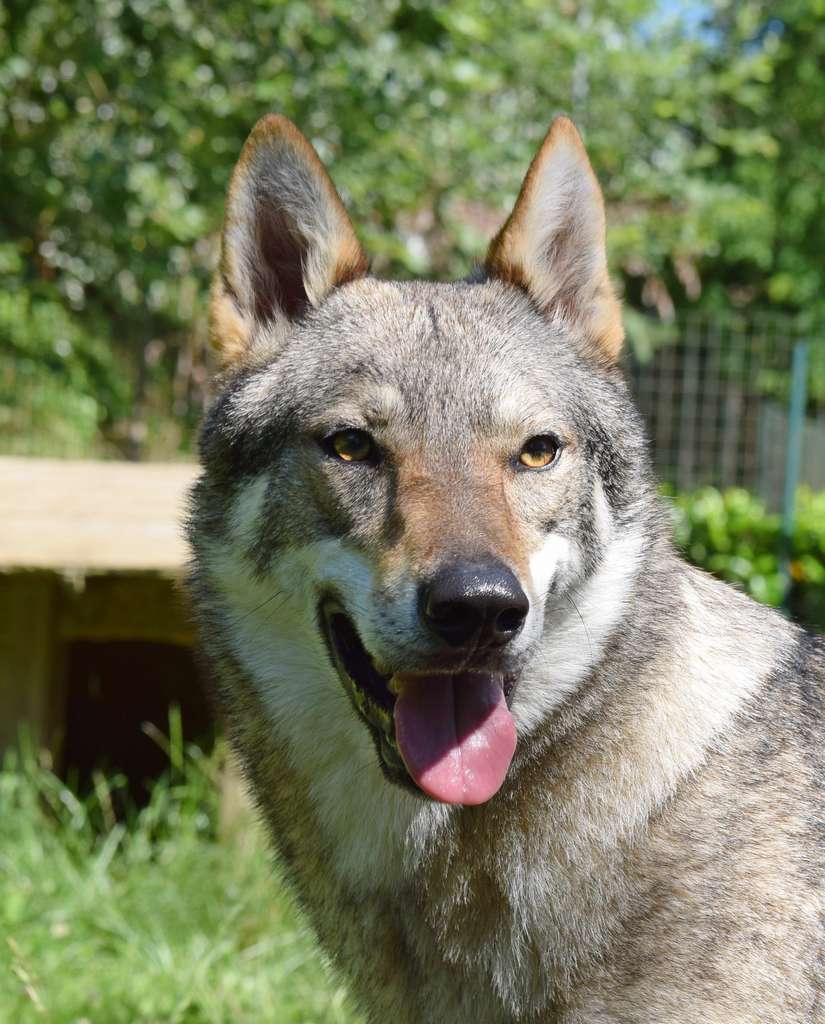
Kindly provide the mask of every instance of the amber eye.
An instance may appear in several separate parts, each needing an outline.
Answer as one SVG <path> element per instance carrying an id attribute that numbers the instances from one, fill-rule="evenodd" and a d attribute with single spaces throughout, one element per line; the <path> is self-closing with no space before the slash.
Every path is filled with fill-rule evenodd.
<path id="1" fill-rule="evenodd" d="M 523 447 L 519 455 L 519 463 L 528 469 L 542 469 L 553 463 L 561 447 L 557 439 L 551 435 L 538 435 L 528 440 Z"/>
<path id="2" fill-rule="evenodd" d="M 345 462 L 363 462 L 375 457 L 375 443 L 367 432 L 356 429 L 348 429 L 336 432 L 325 440 L 324 446 L 330 454 Z"/>

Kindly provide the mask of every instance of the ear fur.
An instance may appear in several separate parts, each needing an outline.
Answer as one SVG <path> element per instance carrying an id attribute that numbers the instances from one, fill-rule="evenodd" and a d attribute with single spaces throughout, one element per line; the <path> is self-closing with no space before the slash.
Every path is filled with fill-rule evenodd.
<path id="1" fill-rule="evenodd" d="M 210 300 L 210 337 L 225 367 L 249 356 L 261 326 L 268 326 L 268 338 L 310 306 L 318 305 L 334 287 L 364 275 L 369 264 L 333 184 L 311 144 L 289 120 L 277 114 L 261 118 L 246 141 L 231 178 L 227 198 L 219 269 L 213 282 Z"/>
<path id="2" fill-rule="evenodd" d="M 584 334 L 586 346 L 595 357 L 615 363 L 620 351 L 623 337 L 620 307 L 608 277 L 605 241 L 605 218 L 602 194 L 576 127 L 567 117 L 557 117 L 553 123 L 526 176 L 512 213 L 489 247 L 485 266 L 490 276 L 519 285 L 525 289 L 549 317 L 579 328 Z"/>

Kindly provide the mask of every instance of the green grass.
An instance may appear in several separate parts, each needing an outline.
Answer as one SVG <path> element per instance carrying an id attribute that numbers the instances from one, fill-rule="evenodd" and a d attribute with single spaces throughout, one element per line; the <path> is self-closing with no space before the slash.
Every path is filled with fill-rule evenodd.
<path id="1" fill-rule="evenodd" d="M 0 774 L 0 1022 L 67 1024 L 253 1024 L 357 1024 L 343 988 L 332 978 L 277 877 L 271 857 L 257 829 L 248 826 L 242 836 L 222 841 L 217 838 L 218 800 L 213 762 L 184 747 L 174 727 L 168 775 L 155 784 L 149 805 L 117 822 L 112 807 L 124 780 L 97 780 L 95 796 L 82 800 L 32 757 L 8 758 Z"/>

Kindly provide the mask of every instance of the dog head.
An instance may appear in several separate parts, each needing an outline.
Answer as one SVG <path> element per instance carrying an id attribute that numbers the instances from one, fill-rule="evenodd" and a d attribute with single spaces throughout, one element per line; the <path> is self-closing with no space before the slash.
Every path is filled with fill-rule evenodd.
<path id="1" fill-rule="evenodd" d="M 386 778 L 446 803 L 478 804 L 492 797 L 506 777 L 515 746 L 581 685 L 622 616 L 645 541 L 641 500 L 650 491 L 643 433 L 616 364 L 622 339 L 620 311 L 607 275 L 602 196 L 575 128 L 566 118 L 556 120 L 529 171 L 513 212 L 490 247 L 484 272 L 475 281 L 452 284 L 380 282 L 369 277 L 367 260 L 330 180 L 308 141 L 284 118 L 268 117 L 256 126 L 243 151 L 229 188 L 221 264 L 212 292 L 211 330 L 225 373 L 202 434 L 203 477 L 194 494 L 191 533 L 196 562 L 195 600 L 210 605 L 207 651 L 228 651 L 254 685 L 297 759 L 322 753 L 330 771 L 344 771 L 373 747 Z"/>

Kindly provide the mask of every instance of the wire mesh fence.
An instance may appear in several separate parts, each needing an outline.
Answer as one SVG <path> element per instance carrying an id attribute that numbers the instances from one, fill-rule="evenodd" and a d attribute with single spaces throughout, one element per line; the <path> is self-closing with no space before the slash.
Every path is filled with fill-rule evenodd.
<path id="1" fill-rule="evenodd" d="M 660 478 L 680 490 L 691 490 L 703 485 L 744 487 L 762 497 L 771 511 L 781 510 L 790 473 L 813 489 L 825 491 L 825 334 L 814 336 L 788 317 L 765 316 L 748 319 L 718 314 L 687 314 L 657 332 L 652 343 L 637 344 L 631 329 L 625 370 L 651 435 L 654 462 Z"/>

